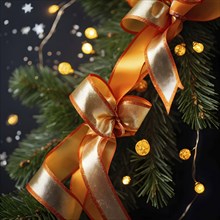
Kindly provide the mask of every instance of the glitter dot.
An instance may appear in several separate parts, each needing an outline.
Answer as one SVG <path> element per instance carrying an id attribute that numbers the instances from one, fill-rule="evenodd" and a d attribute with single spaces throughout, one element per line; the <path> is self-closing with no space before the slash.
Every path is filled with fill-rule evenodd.
<path id="1" fill-rule="evenodd" d="M 69 32 L 74 35 L 76 33 L 76 29 L 75 31 L 74 29 Z"/>
<path id="2" fill-rule="evenodd" d="M 9 24 L 9 20 L 5 20 L 4 23 L 4 25 L 8 25 Z"/>
<path id="3" fill-rule="evenodd" d="M 8 90 L 9 93 L 12 93 L 12 89 L 10 87 Z"/>
<path id="4" fill-rule="evenodd" d="M 28 61 L 28 57 L 24 57 L 23 59 L 25 62 Z"/>
<path id="5" fill-rule="evenodd" d="M 37 76 L 34 77 L 36 81 L 37 80 L 40 78 Z"/>
<path id="6" fill-rule="evenodd" d="M 0 155 L 0 160 L 4 160 L 8 157 L 7 156 L 6 152 L 2 152 Z"/>
<path id="7" fill-rule="evenodd" d="M 39 34 L 38 37 L 40 39 L 41 39 L 45 36 L 43 34 Z"/>
<path id="8" fill-rule="evenodd" d="M 7 143 L 11 143 L 12 142 L 12 138 L 8 136 L 7 138 L 6 136 L 6 141 Z"/>
<path id="9" fill-rule="evenodd" d="M 32 49 L 32 46 L 28 46 L 27 49 L 28 51 L 32 51 L 33 47 Z"/>
<path id="10" fill-rule="evenodd" d="M 53 69 L 56 70 L 58 69 L 58 66 L 57 65 L 53 65 Z"/>
<path id="11" fill-rule="evenodd" d="M 32 61 L 28 61 L 27 63 L 28 65 L 32 65 Z"/>
<path id="12" fill-rule="evenodd" d="M 37 51 L 39 50 L 39 47 L 37 46 L 35 46 L 34 50 Z"/>
<path id="13" fill-rule="evenodd" d="M 76 56 L 78 56 L 78 58 L 83 58 L 83 53 L 80 53 Z"/>
<path id="14" fill-rule="evenodd" d="M 16 135 L 15 138 L 15 140 L 20 140 L 20 136 Z"/>
<path id="15" fill-rule="evenodd" d="M 57 51 L 56 54 L 58 56 L 62 55 L 61 54 L 61 51 Z"/>
<path id="16" fill-rule="evenodd" d="M 80 29 L 79 28 L 79 25 L 75 24 L 74 26 L 73 24 L 73 28 L 76 30 Z"/>
<path id="17" fill-rule="evenodd" d="M 51 50 L 50 52 L 49 50 L 47 53 L 48 56 L 51 56 L 52 54 Z"/>
<path id="18" fill-rule="evenodd" d="M 17 132 L 17 135 L 21 135 L 21 131 L 19 129 Z"/>
<path id="19" fill-rule="evenodd" d="M 94 62 L 95 58 L 94 57 L 90 57 L 89 60 L 90 62 Z"/>
<path id="20" fill-rule="evenodd" d="M 77 37 L 81 37 L 82 35 L 82 33 L 81 32 L 77 32 L 76 35 Z"/>
<path id="21" fill-rule="evenodd" d="M 5 7 L 10 8 L 11 6 L 11 2 L 5 2 Z"/>
<path id="22" fill-rule="evenodd" d="M 13 29 L 12 32 L 12 34 L 17 34 L 17 29 Z"/>
<path id="23" fill-rule="evenodd" d="M 7 165 L 7 161 L 5 160 L 0 162 L 0 166 L 4 167 L 5 166 Z"/>

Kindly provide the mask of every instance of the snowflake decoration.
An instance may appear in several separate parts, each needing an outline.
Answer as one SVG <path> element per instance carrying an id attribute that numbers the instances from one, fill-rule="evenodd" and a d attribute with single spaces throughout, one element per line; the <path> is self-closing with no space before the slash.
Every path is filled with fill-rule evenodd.
<path id="1" fill-rule="evenodd" d="M 26 2 L 25 4 L 22 8 L 22 11 L 23 9 L 25 13 L 30 12 L 32 12 L 30 11 L 34 8 L 31 6 L 31 3 L 27 4 Z"/>
<path id="2" fill-rule="evenodd" d="M 25 26 L 27 27 L 23 27 L 21 30 L 21 33 L 24 35 L 26 35 L 30 32 L 31 28 L 29 26 Z"/>
<path id="3" fill-rule="evenodd" d="M 42 24 L 35 24 L 34 28 L 32 29 L 35 33 L 36 32 L 37 35 L 40 35 L 44 33 L 44 31 L 45 25 L 41 23 Z"/>

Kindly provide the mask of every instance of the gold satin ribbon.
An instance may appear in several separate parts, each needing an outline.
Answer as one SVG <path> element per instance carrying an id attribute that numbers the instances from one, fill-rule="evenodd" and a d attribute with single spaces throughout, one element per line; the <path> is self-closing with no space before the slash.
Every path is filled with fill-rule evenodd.
<path id="1" fill-rule="evenodd" d="M 182 28 L 183 19 L 192 19 L 202 21 L 213 19 L 219 16 L 219 0 L 205 0 L 201 4 L 199 0 L 176 0 L 172 1 L 170 6 L 166 5 L 163 1 L 155 0 L 147 1 L 141 0 L 134 7 L 122 21 L 122 27 L 128 31 L 137 34 L 134 39 L 119 59 L 114 68 L 108 84 L 106 84 L 99 76 L 91 75 L 84 80 L 70 96 L 71 101 L 74 106 L 85 122 L 72 132 L 56 147 L 48 154 L 42 166 L 27 186 L 27 190 L 41 203 L 45 206 L 60 219 L 71 219 L 75 220 L 79 219 L 82 209 L 88 214 L 89 218 L 97 220 L 102 219 L 129 219 L 129 217 L 115 192 L 107 174 L 116 148 L 116 144 L 115 137 L 134 135 L 140 126 L 151 106 L 149 102 L 139 97 L 124 95 L 134 87 L 136 83 L 149 73 L 155 87 L 164 103 L 168 113 L 173 99 L 178 87 L 182 88 L 175 65 L 167 44 L 167 40 L 170 40 L 178 34 Z M 63 181 L 71 176 L 70 190 L 64 186 Z"/>
<path id="2" fill-rule="evenodd" d="M 86 123 L 83 124 L 75 130 L 55 148 L 48 154 L 42 166 L 31 180 L 27 186 L 29 192 L 60 219 L 78 219 L 83 208 L 90 218 L 95 220 L 102 219 L 130 219 L 116 193 L 107 174 L 116 148 L 116 137 L 131 135 L 135 134 L 150 109 L 151 105 L 148 101 L 142 98 L 134 96 L 125 96 L 118 102 L 115 98 L 108 84 L 99 77 L 91 74 L 85 79 L 79 85 L 70 96 L 71 102 Z M 70 190 L 65 187 L 62 182 L 71 175 Z"/>
<path id="3" fill-rule="evenodd" d="M 168 1 L 158 0 L 139 0 L 122 20 L 121 25 L 124 30 L 137 35 L 119 60 L 115 67 L 115 76 L 110 81 L 110 85 L 116 89 L 126 87 L 128 83 L 120 81 L 120 77 L 122 78 L 126 74 L 129 80 L 133 80 L 129 84 L 135 83 L 148 74 L 149 74 L 154 86 L 162 100 L 168 113 L 169 113 L 173 99 L 178 88 L 183 89 L 174 60 L 168 46 L 167 41 L 171 40 L 182 30 L 183 20 L 206 21 L 220 17 L 220 0 L 172 0 Z M 124 91 L 120 92 L 123 94 Z"/>

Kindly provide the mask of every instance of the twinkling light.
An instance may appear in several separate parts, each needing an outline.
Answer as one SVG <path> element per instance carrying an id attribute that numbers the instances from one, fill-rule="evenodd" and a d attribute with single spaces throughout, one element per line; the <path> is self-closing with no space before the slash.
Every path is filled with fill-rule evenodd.
<path id="1" fill-rule="evenodd" d="M 58 65 L 58 70 L 61 74 L 66 75 L 74 72 L 73 68 L 72 67 L 68 62 L 63 62 Z"/>
<path id="2" fill-rule="evenodd" d="M 122 178 L 122 182 L 124 185 L 128 185 L 130 183 L 131 179 L 131 177 L 129 176 L 125 176 Z"/>
<path id="3" fill-rule="evenodd" d="M 48 8 L 48 12 L 51 14 L 52 14 L 56 13 L 59 9 L 59 6 L 57 5 L 52 5 Z"/>
<path id="4" fill-rule="evenodd" d="M 81 48 L 83 53 L 88 54 L 92 54 L 93 52 L 93 47 L 90 43 L 86 42 L 84 44 L 83 42 L 82 48 Z"/>
<path id="5" fill-rule="evenodd" d="M 199 182 L 196 182 L 195 185 L 194 189 L 196 193 L 201 194 L 205 191 L 205 188 L 203 184 Z"/>
<path id="6" fill-rule="evenodd" d="M 89 39 L 94 39 L 98 37 L 98 35 L 96 29 L 92 27 L 88 27 L 85 31 L 85 36 Z"/>
<path id="7" fill-rule="evenodd" d="M 14 125 L 18 123 L 18 115 L 14 114 L 12 114 L 8 116 L 7 123 L 9 125 Z"/>

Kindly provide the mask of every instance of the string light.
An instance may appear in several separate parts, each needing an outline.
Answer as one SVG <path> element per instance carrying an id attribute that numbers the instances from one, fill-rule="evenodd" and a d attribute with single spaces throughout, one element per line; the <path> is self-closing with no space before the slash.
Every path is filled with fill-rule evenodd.
<path id="1" fill-rule="evenodd" d="M 175 54 L 178 56 L 183 56 L 186 52 L 186 47 L 184 46 L 187 46 L 183 43 L 176 45 L 174 49 Z"/>
<path id="2" fill-rule="evenodd" d="M 194 40 L 193 45 L 193 50 L 198 53 L 202 53 L 204 50 L 204 45 L 201 43 L 195 42 Z"/>
<path id="3" fill-rule="evenodd" d="M 122 178 L 122 182 L 125 186 L 126 185 L 130 184 L 131 178 L 130 176 L 125 176 Z"/>
<path id="4" fill-rule="evenodd" d="M 48 12 L 51 14 L 52 14 L 56 13 L 59 9 L 59 6 L 57 5 L 52 5 L 48 8 Z"/>
<path id="5" fill-rule="evenodd" d="M 40 67 L 41 66 L 43 66 L 43 48 L 44 46 L 52 36 L 55 32 L 55 31 L 60 19 L 64 13 L 65 9 L 69 7 L 74 3 L 75 3 L 76 0 L 70 0 L 70 1 L 63 5 L 59 10 L 54 21 L 50 30 L 46 37 L 44 38 L 40 44 L 38 52 L 39 60 Z"/>
<path id="6" fill-rule="evenodd" d="M 145 139 L 138 141 L 135 146 L 135 149 L 138 155 L 143 156 L 147 155 L 150 151 L 150 146 L 149 142 Z"/>
<path id="7" fill-rule="evenodd" d="M 201 183 L 196 180 L 196 160 L 198 147 L 199 139 L 199 130 L 197 130 L 196 133 L 196 141 L 195 145 L 193 149 L 194 150 L 194 154 L 192 166 L 192 177 L 195 183 L 194 188 L 195 192 L 197 193 L 194 197 L 192 201 L 189 203 L 181 216 L 178 220 L 182 220 L 185 216 L 196 199 L 198 195 L 199 194 L 203 193 L 205 190 L 205 186 Z"/>
<path id="8" fill-rule="evenodd" d="M 93 47 L 90 43 L 86 42 L 82 44 L 82 48 L 81 48 L 83 53 L 87 54 L 91 54 L 94 53 Z"/>
<path id="9" fill-rule="evenodd" d="M 185 148 L 183 149 L 179 152 L 179 157 L 183 160 L 188 160 L 190 158 L 191 154 L 190 150 Z"/>
<path id="10" fill-rule="evenodd" d="M 147 81 L 143 79 L 137 84 L 139 85 L 136 85 L 134 89 L 138 92 L 143 92 L 147 90 L 148 86 Z"/>
<path id="11" fill-rule="evenodd" d="M 67 75 L 74 72 L 74 70 L 73 70 L 71 65 L 67 62 L 63 62 L 58 65 L 58 70 L 61 74 L 66 75 Z"/>
<path id="12" fill-rule="evenodd" d="M 9 125 L 14 125 L 18 123 L 18 115 L 14 114 L 12 114 L 8 116 L 7 123 Z"/>
<path id="13" fill-rule="evenodd" d="M 88 39 L 94 39 L 98 37 L 98 35 L 96 29 L 92 27 L 88 27 L 88 29 L 87 27 L 84 33 L 85 35 Z"/>
<path id="14" fill-rule="evenodd" d="M 199 194 L 202 194 L 205 190 L 205 188 L 203 184 L 199 182 L 196 182 L 194 188 L 195 192 Z"/>

